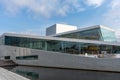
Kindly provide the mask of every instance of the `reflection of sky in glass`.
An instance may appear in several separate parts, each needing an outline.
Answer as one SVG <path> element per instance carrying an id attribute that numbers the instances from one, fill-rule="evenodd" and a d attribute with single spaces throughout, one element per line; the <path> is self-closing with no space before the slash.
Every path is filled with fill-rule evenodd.
<path id="1" fill-rule="evenodd" d="M 116 37 L 114 32 L 112 31 L 111 31 L 101 28 L 101 30 L 104 41 L 115 42 L 116 41 Z"/>

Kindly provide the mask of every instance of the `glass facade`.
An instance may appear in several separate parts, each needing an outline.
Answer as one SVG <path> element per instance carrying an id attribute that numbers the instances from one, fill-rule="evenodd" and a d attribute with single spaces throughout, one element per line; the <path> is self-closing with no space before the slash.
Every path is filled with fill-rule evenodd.
<path id="1" fill-rule="evenodd" d="M 111 42 L 116 42 L 117 40 L 116 39 L 115 32 L 113 31 L 111 31 L 101 28 L 101 31 L 104 41 Z"/>
<path id="2" fill-rule="evenodd" d="M 42 40 L 29 38 L 24 38 L 20 37 L 22 38 L 18 37 L 13 37 L 5 36 L 5 43 L 4 41 L 5 45 L 9 45 L 21 47 L 31 48 L 36 49 L 45 50 L 46 45 L 45 47 L 45 41 L 41 39 Z"/>
<path id="3" fill-rule="evenodd" d="M 101 32 L 99 28 L 95 28 L 97 29 L 91 29 L 83 31 L 76 32 L 68 34 L 64 34 L 56 37 L 62 37 L 71 38 L 82 39 L 95 40 L 101 40 L 99 41 L 103 40 Z"/>
<path id="4" fill-rule="evenodd" d="M 57 36 L 55 37 L 61 37 L 70 38 L 81 39 L 94 40 L 104 41 L 111 42 L 116 42 L 117 41 L 116 38 L 114 31 L 110 31 L 106 29 L 100 28 L 93 28 L 95 29 L 90 29 L 76 32 L 65 34 Z"/>
<path id="5" fill-rule="evenodd" d="M 103 52 L 110 53 L 116 53 L 120 52 L 120 46 L 109 45 L 95 44 L 86 43 L 74 42 L 65 41 L 55 40 L 41 39 L 29 38 L 19 37 L 5 36 L 5 43 L 3 44 L 11 46 L 23 47 L 27 48 L 36 49 L 48 51 L 52 51 L 65 53 L 74 54 L 82 54 L 86 53 L 93 54 L 99 54 Z"/>

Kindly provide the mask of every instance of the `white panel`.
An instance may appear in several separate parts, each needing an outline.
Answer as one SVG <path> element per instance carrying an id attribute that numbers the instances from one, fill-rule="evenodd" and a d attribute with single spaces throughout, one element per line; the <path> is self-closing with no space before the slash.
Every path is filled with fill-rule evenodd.
<path id="1" fill-rule="evenodd" d="M 75 30 L 77 30 L 77 26 L 68 25 L 62 24 L 56 24 L 52 26 L 51 26 L 46 29 L 46 35 L 49 36 L 47 35 L 52 35 L 64 32 Z"/>
<path id="2" fill-rule="evenodd" d="M 61 24 L 57 24 L 57 29 L 56 34 L 69 31 L 76 30 L 77 30 L 77 27 L 76 26 L 66 25 Z"/>

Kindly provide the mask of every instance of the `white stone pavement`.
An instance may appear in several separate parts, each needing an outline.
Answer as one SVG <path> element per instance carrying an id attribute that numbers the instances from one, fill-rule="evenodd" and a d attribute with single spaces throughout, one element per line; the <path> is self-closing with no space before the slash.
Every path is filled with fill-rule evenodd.
<path id="1" fill-rule="evenodd" d="M 0 80 L 31 80 L 26 78 L 25 78 L 21 76 L 9 71 L 0 67 Z"/>

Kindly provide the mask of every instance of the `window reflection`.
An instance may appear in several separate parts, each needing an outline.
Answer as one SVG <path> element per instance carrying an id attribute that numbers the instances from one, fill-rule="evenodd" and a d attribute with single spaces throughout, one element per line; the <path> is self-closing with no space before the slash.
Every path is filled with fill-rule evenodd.
<path id="1" fill-rule="evenodd" d="M 100 45 L 96 44 L 85 43 L 73 42 L 64 41 L 54 40 L 36 39 L 30 38 L 16 37 L 6 36 L 5 39 L 5 45 L 13 46 L 22 47 L 34 49 L 36 49 L 50 51 L 59 52 L 73 54 L 83 54 L 87 53 L 92 54 L 98 54 L 102 53 L 102 51 L 106 52 L 107 53 L 116 53 L 120 52 L 120 46 L 108 45 L 104 45 L 100 44 L 102 45 L 98 44 Z"/>

